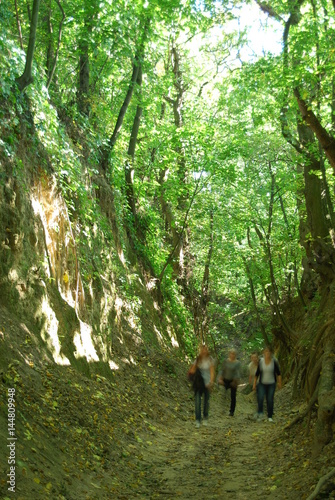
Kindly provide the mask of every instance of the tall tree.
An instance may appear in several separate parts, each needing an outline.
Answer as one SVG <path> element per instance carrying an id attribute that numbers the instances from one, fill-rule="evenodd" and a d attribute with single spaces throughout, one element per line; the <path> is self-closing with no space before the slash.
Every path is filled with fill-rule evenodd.
<path id="1" fill-rule="evenodd" d="M 122 125 L 128 108 L 133 94 L 136 83 L 142 82 L 142 78 L 139 74 L 141 71 L 141 66 L 144 55 L 144 52 L 148 34 L 149 27 L 151 19 L 145 16 L 141 21 L 139 34 L 136 46 L 136 51 L 132 66 L 132 73 L 127 92 L 119 112 L 113 132 L 108 142 L 108 145 L 103 149 L 101 157 L 101 164 L 103 171 L 107 171 L 109 157 L 115 145 L 117 139 L 121 130 Z M 134 145 L 136 144 L 136 139 Z"/>
<path id="2" fill-rule="evenodd" d="M 18 88 L 22 91 L 28 86 L 32 83 L 33 79 L 32 74 L 32 68 L 34 56 L 35 47 L 37 31 L 39 10 L 41 0 L 34 0 L 33 2 L 32 17 L 30 26 L 30 30 L 29 41 L 27 51 L 25 67 L 23 74 L 17 79 Z"/>

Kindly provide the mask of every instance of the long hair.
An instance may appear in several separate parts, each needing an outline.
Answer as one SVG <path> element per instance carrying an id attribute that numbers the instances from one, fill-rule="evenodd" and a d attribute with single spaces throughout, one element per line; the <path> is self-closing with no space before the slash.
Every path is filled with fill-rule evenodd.
<path id="1" fill-rule="evenodd" d="M 199 349 L 198 361 L 199 361 L 210 356 L 208 348 L 205 344 L 202 344 Z"/>

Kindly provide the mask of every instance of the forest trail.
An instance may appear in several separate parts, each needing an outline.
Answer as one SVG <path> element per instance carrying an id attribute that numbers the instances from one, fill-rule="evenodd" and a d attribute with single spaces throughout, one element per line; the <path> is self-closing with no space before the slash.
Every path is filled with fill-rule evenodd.
<path id="1" fill-rule="evenodd" d="M 229 404 L 229 394 L 224 398 L 222 388 L 216 388 L 210 402 L 210 415 L 207 426 L 203 425 L 197 429 L 194 422 L 193 405 L 189 405 L 188 416 L 183 418 L 170 417 L 160 429 L 156 429 L 156 436 L 145 449 L 141 457 L 142 480 L 140 489 L 135 493 L 118 498 L 162 498 L 172 500 L 176 498 L 189 499 L 194 497 L 204 500 L 208 499 L 251 500 L 262 498 L 268 498 L 272 500 L 288 500 L 305 499 L 313 492 L 313 487 L 309 486 L 309 492 L 305 493 L 313 475 L 309 468 L 311 464 L 305 449 L 292 445 L 288 435 L 284 435 L 283 427 L 290 411 L 285 405 L 285 394 L 276 393 L 278 403 L 274 424 L 265 419 L 261 422 L 257 422 L 252 418 L 255 411 L 255 395 L 238 393 L 237 407 L 235 417 L 228 416 Z M 328 494 L 317 498 L 331 498 Z"/>
<path id="2" fill-rule="evenodd" d="M 276 391 L 274 423 L 253 421 L 256 403 L 254 394 L 245 395 L 239 388 L 235 416 L 228 417 L 229 395 L 223 400 L 223 388 L 215 386 L 211 395 L 208 426 L 195 427 L 194 410 L 194 395 L 186 379 L 187 366 L 169 357 L 156 356 L 149 359 L 143 357 L 136 367 L 126 367 L 114 373 L 109 379 L 97 374 L 86 376 L 73 368 L 39 362 L 37 350 L 30 364 L 15 360 L 3 369 L 0 387 L 0 469 L 3 473 L 0 482 L 0 498 L 7 500 L 11 498 L 7 490 L 7 427 L 6 408 L 7 388 L 15 384 L 17 407 L 17 437 L 16 458 L 17 500 L 130 500 L 135 499 L 148 500 L 163 499 L 168 500 L 198 498 L 202 500 L 255 500 L 259 498 L 274 500 L 306 500 L 313 491 L 321 477 L 326 475 L 334 465 L 335 443 L 331 443 L 320 457 L 312 457 L 313 427 L 316 420 L 314 411 L 307 434 L 304 420 L 288 429 L 284 427 L 306 406 L 303 401 L 291 401 L 292 386 L 287 382 L 281 391 Z M 0 324 L 10 340 L 20 346 L 20 325 L 8 318 L 0 308 Z M 317 500 L 335 498 L 335 483 L 333 479 L 323 488 Z M 23 355 L 31 352 L 31 346 L 24 343 L 21 347 Z"/>

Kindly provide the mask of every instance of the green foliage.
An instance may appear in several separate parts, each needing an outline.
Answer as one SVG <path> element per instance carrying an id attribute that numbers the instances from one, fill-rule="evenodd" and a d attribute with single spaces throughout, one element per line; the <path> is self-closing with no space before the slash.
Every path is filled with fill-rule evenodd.
<path id="1" fill-rule="evenodd" d="M 79 260 L 83 276 L 89 281 L 94 277 L 99 287 L 99 270 L 105 267 L 120 280 L 120 289 L 130 303 L 134 288 L 122 276 L 122 267 L 113 244 L 115 239 L 109 218 L 96 198 L 99 179 L 110 184 L 115 221 L 127 265 L 131 260 L 128 237 L 130 233 L 136 258 L 148 262 L 155 279 L 166 268 L 160 288 L 164 299 L 184 333 L 184 343 L 190 351 L 196 343 L 193 332 L 191 302 L 184 299 L 188 294 L 201 297 L 205 267 L 212 244 L 209 282 L 210 302 L 208 312 L 212 334 L 219 343 L 237 332 L 247 344 L 259 342 L 259 330 L 250 285 L 252 281 L 260 316 L 270 333 L 273 319 L 267 302 L 274 293 L 279 304 L 296 296 L 302 272 L 301 224 L 305 222 L 304 182 L 298 153 L 286 140 L 289 135 L 297 141 L 297 104 L 292 91 L 301 86 L 302 96 L 319 115 L 326 130 L 331 130 L 333 124 L 334 14 L 329 3 L 318 1 L 292 13 L 289 3 L 277 0 L 271 3 L 272 16 L 282 20 L 293 14 L 287 57 L 268 55 L 247 61 L 235 58 L 246 41 L 246 33 L 231 31 L 229 23 L 245 5 L 239 2 L 150 1 L 82 2 L 71 0 L 64 6 L 66 15 L 54 78 L 47 91 L 48 71 L 46 60 L 55 58 L 61 14 L 56 5 L 41 4 L 34 68 L 34 82 L 26 91 L 37 137 L 46 152 L 75 228 L 75 237 L 80 250 Z M 17 43 L 17 27 L 10 3 L 0 4 L 0 93 L 8 104 L 7 112 L 2 106 L 0 147 L 3 155 L 11 159 L 15 156 L 20 132 L 18 115 L 25 116 L 28 102 L 14 91 L 15 79 L 24 69 L 24 55 Z M 139 56 L 143 75 L 141 89 L 137 83 L 114 147 L 109 153 L 109 166 L 105 173 L 100 170 L 101 151 L 107 148 L 130 84 L 135 55 Z M 128 147 L 137 106 L 142 108 L 131 186 L 124 181 Z M 87 116 L 81 113 L 79 103 L 79 71 L 83 58 L 87 58 L 89 87 Z M 173 255 L 177 238 L 183 238 L 188 289 L 180 287 L 181 277 L 176 276 L 177 252 Z M 30 28 L 27 5 L 24 1 L 18 8 L 23 40 L 27 40 Z M 328 182 L 333 203 L 334 176 L 326 164 L 325 174 L 318 172 L 322 182 Z M 127 191 L 130 186 L 134 194 L 136 217 L 129 211 Z M 317 142 L 305 148 L 308 154 L 321 155 Z M 250 316 L 250 323 L 235 324 L 239 313 Z M 15 162 L 16 175 L 21 164 Z M 146 33 L 143 28 L 150 19 Z"/>

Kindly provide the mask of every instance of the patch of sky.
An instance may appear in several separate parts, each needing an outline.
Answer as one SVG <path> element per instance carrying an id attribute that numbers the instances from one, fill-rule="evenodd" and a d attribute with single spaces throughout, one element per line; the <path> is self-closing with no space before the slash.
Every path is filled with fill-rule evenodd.
<path id="1" fill-rule="evenodd" d="M 231 56 L 242 62 L 253 61 L 267 54 L 277 55 L 281 53 L 284 24 L 280 22 L 261 10 L 261 8 L 254 2 L 236 5 L 219 2 L 211 2 L 212 10 L 203 14 L 211 16 L 222 16 L 223 23 L 211 29 L 211 37 L 219 39 L 224 31 L 225 35 L 236 33 L 242 36 L 246 43 L 243 48 L 232 51 Z M 197 0 L 197 9 L 205 11 L 203 0 Z"/>
<path id="2" fill-rule="evenodd" d="M 281 53 L 282 49 L 283 24 L 280 23 L 261 11 L 259 7 L 255 2 L 235 10 L 238 12 L 238 19 L 231 21 L 232 25 L 238 30 L 246 30 L 248 41 L 246 45 L 240 52 L 240 56 L 242 60 L 250 60 L 263 56 L 269 52 L 273 55 L 277 55 Z"/>

